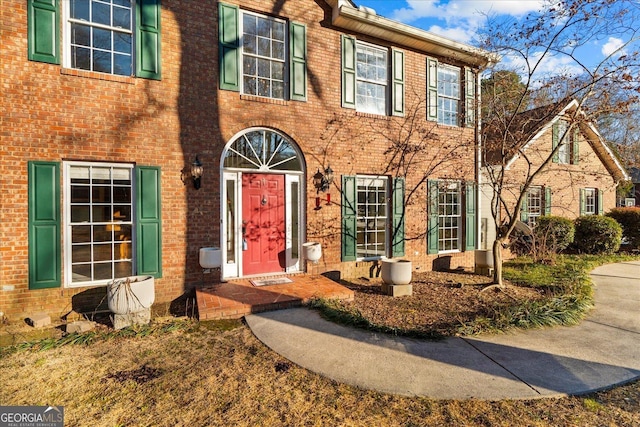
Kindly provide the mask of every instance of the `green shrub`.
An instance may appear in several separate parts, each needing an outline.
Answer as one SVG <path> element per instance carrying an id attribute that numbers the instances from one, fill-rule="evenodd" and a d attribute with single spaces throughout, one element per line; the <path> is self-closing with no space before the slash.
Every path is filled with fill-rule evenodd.
<path id="1" fill-rule="evenodd" d="M 613 218 L 621 225 L 623 238 L 630 244 L 632 248 L 640 248 L 640 207 L 622 207 L 620 208 L 616 208 L 607 213 L 607 216 Z"/>
<path id="2" fill-rule="evenodd" d="M 573 222 L 569 219 L 556 216 L 542 216 L 538 218 L 536 226 L 534 230 L 535 237 L 539 245 L 544 245 L 546 251 L 558 253 L 566 249 L 574 240 L 575 230 Z"/>
<path id="3" fill-rule="evenodd" d="M 613 254 L 620 248 L 622 236 L 622 228 L 613 218 L 597 215 L 589 215 L 580 217 L 575 220 L 575 232 L 574 245 L 579 252 L 590 254 Z"/>

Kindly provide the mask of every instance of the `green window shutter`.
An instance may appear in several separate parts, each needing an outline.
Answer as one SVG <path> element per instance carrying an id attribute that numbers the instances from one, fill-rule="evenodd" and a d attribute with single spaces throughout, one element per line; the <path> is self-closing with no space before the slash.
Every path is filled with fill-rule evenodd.
<path id="1" fill-rule="evenodd" d="M 357 194 L 356 181 L 356 176 L 342 176 L 342 199 L 341 203 L 342 209 L 342 261 L 352 261 L 356 260 L 356 232 L 357 228 L 356 215 L 357 212 L 356 207 Z"/>
<path id="2" fill-rule="evenodd" d="M 556 151 L 555 152 L 556 148 L 558 146 L 559 140 L 559 122 L 555 122 L 552 126 L 552 150 L 554 150 L 553 159 L 551 160 L 555 163 L 559 163 L 559 155 L 557 151 Z"/>
<path id="3" fill-rule="evenodd" d="M 161 174 L 160 167 L 136 166 L 136 232 L 137 244 L 136 249 L 137 275 L 151 275 L 157 278 L 162 277 L 162 235 L 161 212 Z"/>
<path id="4" fill-rule="evenodd" d="M 465 226 L 465 251 L 472 251 L 476 249 L 477 244 L 476 197 L 477 190 L 476 183 L 472 181 L 466 183 L 465 190 L 465 203 L 466 207 Z"/>
<path id="5" fill-rule="evenodd" d="M 342 35 L 342 107 L 354 109 L 356 108 L 356 39 L 346 35 Z"/>
<path id="6" fill-rule="evenodd" d="M 161 9 L 160 0 L 137 0 L 136 5 L 136 77 L 159 80 L 161 79 L 161 35 L 160 31 L 161 13 Z"/>
<path id="7" fill-rule="evenodd" d="M 604 196 L 603 190 L 596 190 L 598 191 L 597 195 L 598 215 L 602 215 L 604 214 L 603 205 L 603 194 Z"/>
<path id="8" fill-rule="evenodd" d="M 465 67 L 465 125 L 468 127 L 474 127 L 476 119 L 475 118 L 475 91 L 476 83 L 475 74 L 470 67 Z"/>
<path id="9" fill-rule="evenodd" d="M 404 201 L 405 191 L 405 182 L 404 178 L 395 178 L 393 182 L 392 209 L 393 214 L 392 227 L 392 244 L 391 253 L 392 257 L 405 256 L 405 205 Z"/>
<path id="10" fill-rule="evenodd" d="M 302 24 L 291 22 L 290 27 L 290 99 L 298 101 L 306 101 L 307 97 L 307 77 L 306 58 L 307 54 L 306 37 L 306 26 Z"/>
<path id="11" fill-rule="evenodd" d="M 219 67 L 220 89 L 236 91 L 240 91 L 240 77 L 239 62 L 240 58 L 239 33 L 239 10 L 238 6 L 219 3 Z"/>
<path id="12" fill-rule="evenodd" d="M 28 0 L 27 4 L 28 24 L 28 60 L 57 64 L 60 64 L 60 54 L 59 50 L 60 38 L 60 19 L 59 4 L 58 0 Z"/>
<path id="13" fill-rule="evenodd" d="M 580 216 L 581 216 L 585 215 L 586 211 L 586 193 L 585 189 L 580 189 L 579 206 L 580 212 Z"/>
<path id="14" fill-rule="evenodd" d="M 545 190 L 544 203 L 544 213 L 546 216 L 551 215 L 552 192 L 551 188 L 547 186 L 543 189 Z"/>
<path id="15" fill-rule="evenodd" d="M 579 146 L 580 140 L 579 142 L 580 132 L 579 127 L 576 126 L 576 128 L 574 128 L 573 136 L 572 151 L 571 163 L 575 165 L 579 164 Z"/>
<path id="16" fill-rule="evenodd" d="M 439 226 L 438 211 L 439 207 L 438 180 L 428 180 L 427 184 L 428 196 L 428 215 L 427 246 L 427 250 L 428 254 L 437 254 L 439 251 Z"/>
<path id="17" fill-rule="evenodd" d="M 438 121 L 438 61 L 432 58 L 427 58 L 427 68 L 426 72 L 427 76 L 427 120 Z"/>
<path id="18" fill-rule="evenodd" d="M 61 250 L 60 171 L 60 164 L 53 162 L 37 162 L 33 161 L 28 163 L 28 241 L 29 289 L 39 289 L 59 287 L 61 283 Z"/>
<path id="19" fill-rule="evenodd" d="M 528 190 L 527 190 L 523 197 L 520 213 L 520 220 L 525 223 L 527 223 L 529 218 L 528 211 L 528 199 L 529 195 Z"/>
<path id="20" fill-rule="evenodd" d="M 397 116 L 404 116 L 405 104 L 405 80 L 404 57 L 404 52 L 396 49 L 392 49 L 392 56 L 393 60 L 392 65 L 393 69 L 392 72 L 393 76 L 392 87 L 392 115 Z"/>

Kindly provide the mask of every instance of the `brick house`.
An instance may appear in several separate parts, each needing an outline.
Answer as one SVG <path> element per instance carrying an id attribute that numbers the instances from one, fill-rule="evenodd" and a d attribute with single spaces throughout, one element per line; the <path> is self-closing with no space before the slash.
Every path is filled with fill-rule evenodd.
<path id="1" fill-rule="evenodd" d="M 501 211 L 501 215 L 517 215 L 521 221 L 531 227 L 535 225 L 537 218 L 543 215 L 552 215 L 573 219 L 583 215 L 596 215 L 605 213 L 616 206 L 616 187 L 622 181 L 630 178 L 619 160 L 608 146 L 593 123 L 585 119 L 576 100 L 565 100 L 557 103 L 526 111 L 517 115 L 512 126 L 511 138 L 503 143 L 498 134 L 487 127 L 485 131 L 485 168 L 504 167 L 504 188 L 502 194 L 510 212 Z M 482 243 L 482 248 L 490 248 L 495 236 L 491 209 L 492 181 L 488 176 L 488 170 L 484 168 L 481 195 L 481 221 L 488 224 L 487 237 Z M 549 161 L 533 179 L 523 199 L 522 208 L 517 212 L 513 212 L 517 199 L 527 178 L 547 161 Z M 508 148 L 504 157 L 499 153 L 503 146 Z"/>
<path id="2" fill-rule="evenodd" d="M 200 247 L 222 247 L 220 276 L 225 279 L 306 271 L 301 245 L 308 240 L 322 243 L 320 270 L 330 277 L 370 274 L 381 257 L 407 257 L 419 268 L 471 266 L 478 233 L 478 143 L 477 139 L 478 73 L 492 58 L 485 52 L 379 16 L 346 0 L 325 0 L 216 2 L 166 0 L 112 1 L 7 0 L 0 11 L 2 23 L 3 126 L 0 165 L 0 310 L 11 318 L 22 318 L 37 310 L 59 317 L 71 311 L 94 310 L 103 298 L 108 280 L 145 273 L 156 277 L 156 302 L 168 302 L 210 279 L 199 265 Z M 193 180 L 191 168 L 201 164 L 201 178 Z"/>

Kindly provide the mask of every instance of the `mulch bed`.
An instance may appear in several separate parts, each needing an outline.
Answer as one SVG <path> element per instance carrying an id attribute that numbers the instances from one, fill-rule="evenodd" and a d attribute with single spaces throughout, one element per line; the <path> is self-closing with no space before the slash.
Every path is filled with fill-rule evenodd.
<path id="1" fill-rule="evenodd" d="M 414 274 L 412 281 L 413 291 L 411 296 L 393 297 L 383 294 L 381 287 L 382 281 L 378 278 L 371 279 L 363 278 L 340 282 L 355 292 L 353 301 L 340 303 L 346 310 L 356 310 L 373 325 L 420 333 L 442 335 L 458 335 L 461 326 L 481 316 L 488 317 L 497 309 L 512 305 L 519 305 L 526 301 L 541 299 L 543 294 L 535 289 L 509 284 L 504 290 L 493 287 L 482 291 L 492 284 L 489 277 L 467 273 L 453 272 L 426 272 Z"/>

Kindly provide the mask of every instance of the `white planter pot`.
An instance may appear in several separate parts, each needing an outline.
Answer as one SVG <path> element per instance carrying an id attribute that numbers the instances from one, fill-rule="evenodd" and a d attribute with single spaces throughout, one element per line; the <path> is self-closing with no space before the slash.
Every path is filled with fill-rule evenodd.
<path id="1" fill-rule="evenodd" d="M 389 285 L 405 285 L 410 283 L 412 279 L 412 262 L 404 259 L 382 259 L 381 274 L 383 282 Z"/>
<path id="2" fill-rule="evenodd" d="M 320 259 L 322 254 L 321 245 L 319 242 L 308 242 L 303 244 L 303 252 L 304 258 L 312 262 L 316 262 Z"/>
<path id="3" fill-rule="evenodd" d="M 475 260 L 475 266 L 481 268 L 494 268 L 493 251 L 491 250 L 476 250 L 474 254 Z"/>
<path id="4" fill-rule="evenodd" d="M 107 285 L 107 295 L 108 307 L 113 313 L 122 315 L 140 312 L 150 308 L 155 299 L 155 293 L 154 278 L 151 276 L 134 276 L 126 278 L 118 279 L 111 282 Z"/>
<path id="5" fill-rule="evenodd" d="M 219 268 L 221 267 L 221 252 L 220 248 L 216 247 L 204 247 L 199 250 L 199 262 L 200 266 L 204 269 Z"/>

